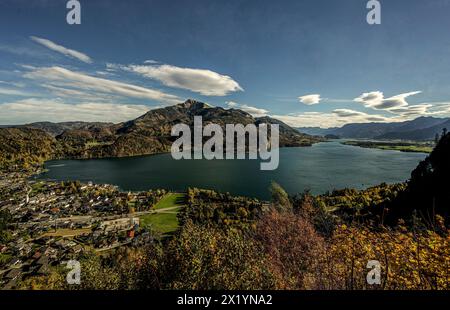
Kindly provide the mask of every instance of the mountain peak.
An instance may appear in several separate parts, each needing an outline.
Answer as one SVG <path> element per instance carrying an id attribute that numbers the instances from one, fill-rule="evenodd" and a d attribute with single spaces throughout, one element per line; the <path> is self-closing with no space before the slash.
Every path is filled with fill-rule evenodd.
<path id="1" fill-rule="evenodd" d="M 189 99 L 179 105 L 190 110 L 195 110 L 205 108 L 207 108 L 212 107 L 207 104 L 193 99 Z"/>

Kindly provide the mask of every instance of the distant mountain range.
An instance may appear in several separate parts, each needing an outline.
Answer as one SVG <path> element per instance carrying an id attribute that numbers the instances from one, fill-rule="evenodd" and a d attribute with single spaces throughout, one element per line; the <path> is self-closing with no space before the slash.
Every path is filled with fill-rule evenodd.
<path id="1" fill-rule="evenodd" d="M 177 138 L 171 136 L 171 130 L 173 125 L 181 123 L 188 124 L 192 129 L 194 116 L 202 116 L 204 124 L 211 123 L 219 124 L 223 127 L 227 124 L 254 124 L 267 123 L 280 124 L 280 147 L 309 146 L 316 142 L 322 141 L 324 138 L 316 137 L 301 133 L 280 121 L 269 117 L 257 118 L 239 109 L 226 109 L 219 107 L 212 107 L 204 103 L 188 99 L 185 103 L 153 110 L 133 120 L 119 124 L 105 123 L 70 122 L 59 123 L 43 122 L 0 128 L 0 166 L 4 166 L 13 162 L 21 164 L 36 164 L 48 159 L 57 158 L 91 158 L 135 156 L 169 152 L 172 142 Z"/>
<path id="2" fill-rule="evenodd" d="M 410 121 L 391 123 L 357 123 L 347 124 L 339 128 L 331 128 L 325 129 L 318 127 L 311 127 L 297 128 L 299 132 L 312 135 L 319 135 L 324 136 L 331 135 L 343 138 L 364 139 L 394 140 L 434 140 L 436 134 L 441 134 L 444 128 L 450 129 L 450 118 L 419 117 L 419 118 Z"/>

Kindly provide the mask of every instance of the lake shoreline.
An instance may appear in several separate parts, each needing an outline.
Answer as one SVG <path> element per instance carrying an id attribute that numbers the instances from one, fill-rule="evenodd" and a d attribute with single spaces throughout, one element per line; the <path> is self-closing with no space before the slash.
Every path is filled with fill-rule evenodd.
<path id="1" fill-rule="evenodd" d="M 163 188 L 173 191 L 184 191 L 190 187 L 209 189 L 238 196 L 253 197 L 266 201 L 271 197 L 267 189 L 272 181 L 279 183 L 289 194 L 294 195 L 309 190 L 313 194 L 322 194 L 335 189 L 351 188 L 363 189 L 383 183 L 395 183 L 404 182 L 410 177 L 410 173 L 426 155 L 422 153 L 405 153 L 363 148 L 341 144 L 339 140 L 314 144 L 312 147 L 280 148 L 280 165 L 275 171 L 261 171 L 259 165 L 261 160 L 175 160 L 168 154 L 155 154 L 148 156 L 85 160 L 66 160 L 46 161 L 45 170 L 35 178 L 43 180 L 78 180 L 82 182 L 92 182 L 98 184 L 113 184 L 124 191 L 140 191 L 152 188 Z"/>
<path id="2" fill-rule="evenodd" d="M 422 153 L 429 154 L 433 150 L 433 146 L 429 143 L 402 142 L 384 141 L 379 141 L 357 140 L 350 140 L 341 142 L 339 142 L 345 145 L 355 146 L 365 148 L 379 149 L 386 150 L 390 150 L 411 153 Z"/>

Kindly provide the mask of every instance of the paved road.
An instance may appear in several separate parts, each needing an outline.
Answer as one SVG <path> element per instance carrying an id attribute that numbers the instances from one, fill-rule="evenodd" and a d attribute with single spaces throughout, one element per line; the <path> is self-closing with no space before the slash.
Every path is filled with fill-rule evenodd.
<path id="1" fill-rule="evenodd" d="M 47 221 L 30 222 L 22 223 L 14 223 L 11 225 L 18 225 L 22 226 L 38 224 L 49 223 L 59 223 L 69 221 L 74 222 L 87 221 L 91 220 L 92 221 L 101 221 L 110 220 L 128 217 L 130 218 L 137 217 L 148 214 L 163 213 L 166 211 L 172 210 L 177 208 L 184 207 L 181 205 L 177 206 L 159 209 L 154 210 L 142 211 L 127 214 L 123 214 L 103 216 L 99 216 L 95 217 L 90 215 L 85 216 L 79 215 L 68 217 L 54 219 Z"/>

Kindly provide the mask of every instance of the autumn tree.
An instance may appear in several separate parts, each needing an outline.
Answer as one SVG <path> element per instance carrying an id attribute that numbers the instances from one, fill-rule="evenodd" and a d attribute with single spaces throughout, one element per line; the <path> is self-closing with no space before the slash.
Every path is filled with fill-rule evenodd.
<path id="1" fill-rule="evenodd" d="M 267 257 L 268 267 L 275 277 L 277 289 L 315 289 L 320 288 L 320 271 L 317 259 L 324 250 L 324 239 L 317 234 L 313 225 L 306 219 L 289 211 L 283 212 L 273 210 L 265 215 L 258 223 L 255 238 L 262 246 Z"/>
<path id="2" fill-rule="evenodd" d="M 178 236 L 169 243 L 165 256 L 165 273 L 167 277 L 165 281 L 169 289 L 227 289 L 231 290 L 266 289 L 273 287 L 273 280 L 267 269 L 265 260 L 261 250 L 253 240 L 247 237 L 240 230 L 232 229 L 226 230 L 194 224 L 188 220 Z"/>
<path id="3" fill-rule="evenodd" d="M 289 195 L 287 193 L 279 184 L 275 182 L 271 182 L 269 189 L 271 196 L 271 200 L 274 207 L 279 210 L 285 210 L 293 208 L 289 199 Z"/>

